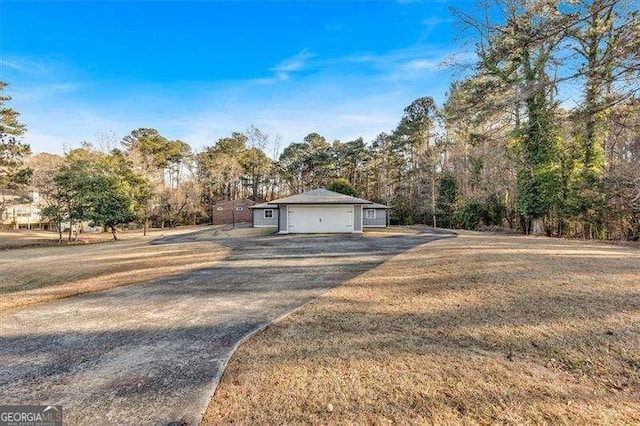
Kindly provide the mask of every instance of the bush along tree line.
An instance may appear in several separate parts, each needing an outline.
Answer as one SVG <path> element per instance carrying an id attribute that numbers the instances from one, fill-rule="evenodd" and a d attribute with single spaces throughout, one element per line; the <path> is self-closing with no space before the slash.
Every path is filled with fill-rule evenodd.
<path id="1" fill-rule="evenodd" d="M 10 98 L 2 96 L 2 144 L 0 148 L 0 190 L 3 194 L 30 185 L 41 192 L 47 205 L 43 212 L 55 223 L 79 224 L 86 221 L 109 228 L 117 239 L 117 225 L 134 222 L 144 227 L 207 223 L 217 203 L 243 197 L 263 201 L 320 187 L 390 205 L 392 224 L 425 224 L 450 228 L 504 227 L 520 232 L 556 236 L 607 239 L 634 239 L 640 234 L 640 16 L 633 3 L 619 0 L 535 1 L 495 0 L 474 16 L 454 12 L 466 28 L 466 34 L 475 47 L 476 60 L 465 68 L 464 78 L 453 82 L 441 107 L 429 96 L 418 98 L 405 108 L 396 128 L 367 142 L 360 138 L 349 141 L 329 140 L 315 132 L 279 150 L 280 138 L 273 139 L 253 126 L 244 132 L 236 132 L 194 152 L 186 142 L 168 139 L 155 129 L 140 128 L 121 139 L 105 134 L 94 145 L 86 143 L 62 156 L 43 153 L 33 156 L 20 138 L 24 130 L 15 112 L 6 105 Z"/>

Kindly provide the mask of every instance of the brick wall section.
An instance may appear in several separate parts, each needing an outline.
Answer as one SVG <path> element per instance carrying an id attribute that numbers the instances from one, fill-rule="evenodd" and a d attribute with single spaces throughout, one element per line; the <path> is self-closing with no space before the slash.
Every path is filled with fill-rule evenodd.
<path id="1" fill-rule="evenodd" d="M 213 221 L 213 225 L 233 224 L 235 219 L 235 223 L 252 223 L 252 215 L 251 211 L 248 207 L 257 204 L 253 201 L 248 199 L 239 199 L 218 204 L 212 207 Z"/>

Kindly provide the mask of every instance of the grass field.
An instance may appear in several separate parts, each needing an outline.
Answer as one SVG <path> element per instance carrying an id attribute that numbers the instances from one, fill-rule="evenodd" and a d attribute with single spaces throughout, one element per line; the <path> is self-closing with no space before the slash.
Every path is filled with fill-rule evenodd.
<path id="1" fill-rule="evenodd" d="M 59 241 L 59 235 L 57 232 L 34 230 L 26 230 L 22 229 L 17 231 L 11 230 L 0 230 L 0 251 L 17 249 L 49 246 L 54 247 L 72 245 L 84 245 L 109 242 L 113 242 L 113 235 L 109 232 L 100 232 L 96 233 L 88 232 L 84 232 L 80 234 L 77 241 L 75 241 L 75 235 L 69 243 L 68 238 L 68 232 L 63 233 L 63 240 Z M 119 238 L 123 240 L 143 239 L 148 240 L 164 235 L 178 235 L 191 232 L 207 228 L 202 226 L 183 226 L 175 228 L 155 228 L 149 229 L 146 236 L 143 235 L 143 230 L 127 230 L 118 232 Z"/>
<path id="2" fill-rule="evenodd" d="M 69 245 L 77 245 L 90 244 L 110 241 L 114 239 L 111 233 L 81 233 L 77 241 L 73 240 L 69 243 L 67 239 L 68 234 L 63 234 L 63 240 L 58 242 L 59 234 L 55 232 L 32 230 L 24 230 L 14 231 L 0 230 L 0 251 L 13 249 L 46 246 Z"/>
<path id="3" fill-rule="evenodd" d="M 213 230 L 193 237 L 186 237 L 185 241 L 168 244 L 149 244 L 156 238 L 185 234 L 208 229 L 201 227 L 182 227 L 177 229 L 154 230 L 144 237 L 140 231 L 121 234 L 122 241 L 101 241 L 99 236 L 111 237 L 110 233 L 92 235 L 93 240 L 102 244 L 51 246 L 50 242 L 57 240 L 57 234 L 33 231 L 6 232 L 1 235 L 5 250 L 0 251 L 0 312 L 20 307 L 125 285 L 140 283 L 209 266 L 226 256 L 229 250 L 213 241 Z"/>
<path id="4" fill-rule="evenodd" d="M 640 424 L 640 251 L 634 248 L 554 239 L 471 233 L 462 233 L 457 237 L 424 245 L 396 257 L 337 288 L 247 341 L 233 356 L 205 415 L 204 424 L 248 423 L 271 424 L 294 423 L 407 423 L 464 424 L 487 423 L 526 424 Z"/>

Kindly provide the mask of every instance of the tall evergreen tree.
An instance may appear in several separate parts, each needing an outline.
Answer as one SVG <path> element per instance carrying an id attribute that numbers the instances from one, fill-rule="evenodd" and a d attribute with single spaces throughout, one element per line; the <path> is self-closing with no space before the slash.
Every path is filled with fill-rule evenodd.
<path id="1" fill-rule="evenodd" d="M 21 142 L 20 138 L 26 132 L 26 126 L 19 121 L 19 113 L 7 105 L 12 98 L 4 93 L 8 84 L 0 80 L 0 213 L 4 212 L 5 202 L 4 195 L 6 190 L 17 189 L 27 184 L 31 175 L 31 171 L 28 167 L 23 167 L 23 160 L 31 154 L 31 150 L 29 145 Z"/>

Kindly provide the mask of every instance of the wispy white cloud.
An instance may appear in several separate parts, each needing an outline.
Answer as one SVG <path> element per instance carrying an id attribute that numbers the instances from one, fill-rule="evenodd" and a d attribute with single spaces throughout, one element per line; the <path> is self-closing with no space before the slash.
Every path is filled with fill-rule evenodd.
<path id="1" fill-rule="evenodd" d="M 409 70 L 436 70 L 440 68 L 441 59 L 436 60 L 426 59 L 415 59 L 407 62 L 402 65 L 405 68 Z"/>
<path id="2" fill-rule="evenodd" d="M 86 83 L 74 82 L 61 82 L 54 83 L 47 83 L 35 85 L 23 86 L 15 86 L 11 87 L 14 99 L 22 102 L 33 101 L 31 102 L 42 101 L 48 99 L 53 99 L 61 95 L 67 95 L 82 89 L 88 86 Z"/>
<path id="3" fill-rule="evenodd" d="M 117 93 L 102 94 L 100 99 L 88 99 L 82 90 L 73 91 L 73 86 L 34 88 L 29 96 L 16 96 L 16 108 L 23 113 L 22 119 L 30 127 L 24 139 L 37 151 L 62 152 L 64 144 L 75 147 L 82 140 L 92 141 L 98 131 L 112 131 L 120 138 L 139 126 L 156 128 L 169 138 L 184 140 L 197 150 L 234 131 L 244 131 L 252 124 L 269 134 L 282 136 L 281 150 L 291 142 L 299 141 L 310 132 L 317 132 L 329 139 L 350 140 L 361 136 L 368 142 L 382 131 L 390 131 L 395 127 L 404 107 L 416 98 L 428 94 L 437 98 L 447 90 L 435 79 L 429 78 L 434 60 L 404 60 L 404 56 L 395 58 L 391 65 L 383 67 L 384 57 L 371 58 L 378 73 L 363 79 L 362 74 L 339 71 L 335 74 L 329 67 L 313 64 L 316 73 L 284 81 L 275 91 L 273 87 L 256 85 L 254 80 L 230 82 L 221 87 L 169 87 L 149 86 L 135 91 L 123 90 Z M 54 95 L 55 90 L 70 89 L 62 98 Z M 181 91 L 180 99 L 172 95 L 177 90 Z M 267 148 L 267 154 L 274 155 L 272 148 Z M 406 67 L 419 68 L 410 71 Z"/>
<path id="4" fill-rule="evenodd" d="M 329 139 L 351 140 L 360 137 L 370 142 L 380 131 L 390 131 L 395 127 L 404 107 L 423 93 L 416 93 L 399 85 L 368 83 L 359 86 L 355 80 L 347 79 L 337 82 L 330 78 L 318 79 L 296 83 L 287 83 L 288 89 L 270 98 L 266 93 L 272 93 L 274 89 L 248 85 L 237 89 L 235 98 L 231 99 L 222 91 L 214 90 L 196 102 L 200 105 L 210 103 L 209 108 L 172 105 L 170 96 L 163 96 L 157 88 L 152 99 L 123 93 L 120 101 L 103 102 L 69 101 L 58 104 L 52 101 L 21 104 L 22 117 L 29 128 L 25 138 L 35 151 L 63 152 L 64 146 L 76 146 L 83 140 L 92 141 L 99 131 L 112 131 L 120 138 L 139 126 L 156 128 L 168 138 L 186 140 L 195 150 L 211 144 L 234 131 L 243 131 L 253 124 L 271 136 L 282 136 L 281 151 L 288 143 L 299 141 L 310 132 L 317 132 Z M 275 155 L 270 146 L 266 151 L 268 155 Z"/>
<path id="5" fill-rule="evenodd" d="M 276 83 L 285 81 L 289 79 L 289 74 L 284 72 L 274 72 L 271 76 L 262 78 L 258 78 L 251 80 L 251 84 L 252 83 L 260 85 L 271 85 Z"/>
<path id="6" fill-rule="evenodd" d="M 19 71 L 23 71 L 24 69 L 25 68 L 14 60 L 2 59 L 0 59 L 0 66 L 5 67 L 12 68 Z"/>
<path id="7" fill-rule="evenodd" d="M 169 138 L 184 140 L 196 149 L 212 144 L 219 138 L 255 125 L 268 134 L 282 136 L 282 148 L 292 142 L 299 141 L 310 132 L 322 133 L 328 139 L 350 140 L 360 136 L 370 142 L 380 131 L 390 131 L 395 127 L 404 107 L 416 98 L 428 94 L 437 98 L 446 91 L 448 80 L 442 77 L 438 64 L 451 51 L 426 45 L 414 45 L 407 48 L 376 52 L 356 52 L 341 57 L 327 58 L 304 49 L 266 69 L 267 77 L 261 78 L 211 83 L 171 83 L 122 86 L 117 91 L 105 90 L 112 83 L 62 80 L 56 76 L 68 74 L 56 72 L 39 79 L 31 78 L 34 84 L 15 86 L 14 107 L 23 113 L 22 118 L 29 128 L 25 138 L 35 151 L 63 152 L 63 145 L 76 146 L 82 140 L 93 141 L 97 132 L 112 131 L 120 138 L 139 126 L 156 128 Z M 268 155 L 275 154 L 267 148 Z"/>
<path id="8" fill-rule="evenodd" d="M 273 74 L 270 77 L 254 79 L 252 82 L 259 84 L 272 84 L 285 81 L 289 79 L 293 73 L 303 71 L 308 65 L 310 59 L 316 56 L 307 49 L 306 48 L 298 53 L 290 57 L 284 59 L 268 70 Z"/>
<path id="9" fill-rule="evenodd" d="M 417 4 L 422 3 L 447 3 L 451 1 L 449 0 L 396 0 L 396 3 L 403 5 Z"/>
<path id="10" fill-rule="evenodd" d="M 424 18 L 421 22 L 423 26 L 432 27 L 445 24 L 450 24 L 457 21 L 453 17 L 447 16 L 432 16 Z"/>
<path id="11" fill-rule="evenodd" d="M 0 58 L 0 70 L 5 67 L 21 73 L 36 75 L 51 74 L 56 66 L 56 60 L 50 57 L 36 57 L 38 58 L 27 56 L 7 56 Z"/>
<path id="12" fill-rule="evenodd" d="M 447 68 L 452 65 L 451 58 L 457 54 L 453 49 L 442 47 L 435 48 L 424 44 L 418 44 L 407 48 L 378 52 L 359 52 L 342 57 L 318 61 L 324 66 L 329 66 L 340 69 L 352 67 L 357 72 L 364 69 L 375 76 L 386 82 L 403 82 L 407 85 L 430 76 L 434 80 L 441 79 L 447 72 Z"/>
<path id="13" fill-rule="evenodd" d="M 308 49 L 303 49 L 302 51 L 295 55 L 285 59 L 271 69 L 272 71 L 277 72 L 284 72 L 288 73 L 298 71 L 304 69 L 309 59 L 315 56 L 314 54 L 308 51 Z"/>

